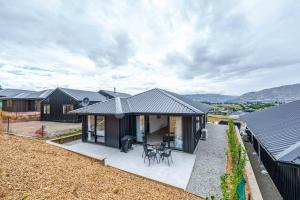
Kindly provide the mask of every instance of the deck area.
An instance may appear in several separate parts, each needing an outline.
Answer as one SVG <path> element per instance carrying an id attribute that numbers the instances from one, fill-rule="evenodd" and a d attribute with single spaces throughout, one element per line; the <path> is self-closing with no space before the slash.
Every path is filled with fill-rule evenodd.
<path id="1" fill-rule="evenodd" d="M 82 142 L 79 140 L 68 143 L 62 144 L 50 143 L 80 154 L 101 160 L 105 160 L 105 164 L 134 174 L 170 185 L 183 189 L 186 189 L 188 183 L 192 172 L 195 161 L 196 155 L 192 154 L 185 153 L 180 151 L 172 151 L 173 162 L 169 167 L 166 161 L 159 163 L 155 162 L 151 162 L 150 166 L 148 166 L 148 162 L 144 163 L 144 159 L 142 157 L 142 151 L 143 153 L 142 145 L 133 145 L 133 149 L 127 153 L 122 153 L 119 149 L 108 147 L 103 145 L 87 143 Z"/>

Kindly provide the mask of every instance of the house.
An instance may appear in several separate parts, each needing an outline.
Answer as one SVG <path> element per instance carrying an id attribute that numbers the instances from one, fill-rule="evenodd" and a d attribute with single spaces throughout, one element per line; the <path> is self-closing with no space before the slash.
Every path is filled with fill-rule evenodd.
<path id="1" fill-rule="evenodd" d="M 40 112 L 40 102 L 53 90 L 45 90 L 36 92 L 36 91 L 19 90 L 11 89 L 7 89 L 3 91 L 0 91 L 0 95 L 5 97 L 0 98 L 2 102 L 2 111 L 7 112 L 19 113 L 34 112 Z"/>
<path id="2" fill-rule="evenodd" d="M 34 92 L 32 91 L 25 90 L 15 89 L 0 89 L 0 98 L 2 97 L 6 97 L 13 96 L 20 93 L 25 92 Z M 3 103 L 1 98 L 0 100 L 0 108 L 2 108 Z"/>
<path id="3" fill-rule="evenodd" d="M 64 88 L 59 87 L 52 91 L 41 103 L 42 110 L 41 111 L 41 120 L 44 121 L 70 122 L 81 122 L 81 117 L 77 115 L 67 115 L 68 112 L 82 107 L 82 102 L 84 98 L 89 98 L 89 105 L 102 101 L 105 101 L 107 98 L 97 92 L 81 90 Z"/>
<path id="4" fill-rule="evenodd" d="M 242 121 L 246 122 L 246 131 L 254 148 L 258 155 L 260 160 L 265 167 L 276 186 L 284 199 L 294 200 L 299 199 L 300 195 L 300 100 L 277 106 L 264 110 L 241 116 Z"/>
<path id="5" fill-rule="evenodd" d="M 126 135 L 133 136 L 138 143 L 158 144 L 163 141 L 166 142 L 168 147 L 190 153 L 192 154 L 200 137 L 201 129 L 205 128 L 207 120 L 208 105 L 190 100 L 181 95 L 157 88 L 132 96 L 123 98 L 118 97 L 101 102 L 69 112 L 73 115 L 76 114 L 82 117 L 82 140 L 85 142 L 99 143 L 111 147 L 120 148 L 121 144 L 121 138 Z"/>
<path id="6" fill-rule="evenodd" d="M 126 93 L 116 92 L 116 90 L 114 87 L 114 91 L 105 90 L 101 90 L 97 92 L 103 95 L 109 99 L 119 97 L 130 97 L 131 95 Z"/>

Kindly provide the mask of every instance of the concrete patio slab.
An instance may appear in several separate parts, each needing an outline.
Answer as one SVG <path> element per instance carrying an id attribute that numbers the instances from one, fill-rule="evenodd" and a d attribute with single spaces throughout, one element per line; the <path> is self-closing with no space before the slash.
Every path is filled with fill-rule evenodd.
<path id="1" fill-rule="evenodd" d="M 133 149 L 127 153 L 120 152 L 120 150 L 115 148 L 111 148 L 103 145 L 87 143 L 82 142 L 79 140 L 63 144 L 59 144 L 48 141 L 50 143 L 55 145 L 77 153 L 97 159 L 104 160 L 106 165 L 110 166 L 135 174 L 157 181 L 180 188 L 185 190 L 189 181 L 193 168 L 195 161 L 196 155 L 182 152 L 178 151 L 172 151 L 173 162 L 168 167 L 168 163 L 165 161 L 161 163 L 153 162 L 148 167 L 148 162 L 144 163 L 144 159 L 142 157 L 142 151 L 143 153 L 142 145 L 133 145 Z"/>

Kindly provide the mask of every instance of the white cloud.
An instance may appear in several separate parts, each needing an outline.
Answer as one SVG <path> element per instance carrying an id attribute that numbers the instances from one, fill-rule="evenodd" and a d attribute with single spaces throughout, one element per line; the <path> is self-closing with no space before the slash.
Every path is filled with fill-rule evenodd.
<path id="1" fill-rule="evenodd" d="M 213 1 L 108 1 L 104 3 L 97 1 L 79 1 L 71 2 L 58 0 L 47 3 L 32 0 L 32 2 L 19 1 L 15 2 L 5 1 L 0 2 L 0 84 L 5 87 L 36 89 L 53 88 L 57 86 L 91 90 L 108 89 L 115 87 L 119 90 L 135 93 L 155 87 L 163 88 L 182 93 L 211 92 L 230 94 L 239 94 L 243 92 L 280 85 L 299 82 L 300 72 L 300 59 L 298 55 L 300 48 L 300 40 L 298 36 L 300 31 L 300 4 L 296 1 L 246 1 L 228 0 L 223 2 Z"/>

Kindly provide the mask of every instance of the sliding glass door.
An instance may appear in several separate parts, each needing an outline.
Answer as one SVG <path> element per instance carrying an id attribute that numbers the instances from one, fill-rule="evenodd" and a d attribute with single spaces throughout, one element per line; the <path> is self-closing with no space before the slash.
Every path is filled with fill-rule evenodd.
<path id="1" fill-rule="evenodd" d="M 140 116 L 136 116 L 136 126 L 137 138 L 137 142 L 142 142 L 140 143 L 144 142 L 145 132 L 145 119 L 144 115 L 138 115 Z"/>
<path id="2" fill-rule="evenodd" d="M 97 143 L 105 143 L 105 117 L 103 116 L 88 115 L 88 136 L 87 141 Z"/>
<path id="3" fill-rule="evenodd" d="M 170 147 L 175 149 L 182 150 L 183 148 L 183 141 L 182 124 L 182 117 L 180 116 L 170 116 L 169 119 L 169 130 L 170 134 L 169 139 L 169 143 Z"/>
<path id="4" fill-rule="evenodd" d="M 91 142 L 95 142 L 95 116 L 93 115 L 88 115 L 88 136 L 87 141 Z"/>
<path id="5" fill-rule="evenodd" d="M 103 116 L 96 116 L 96 142 L 105 143 L 105 117 Z"/>

